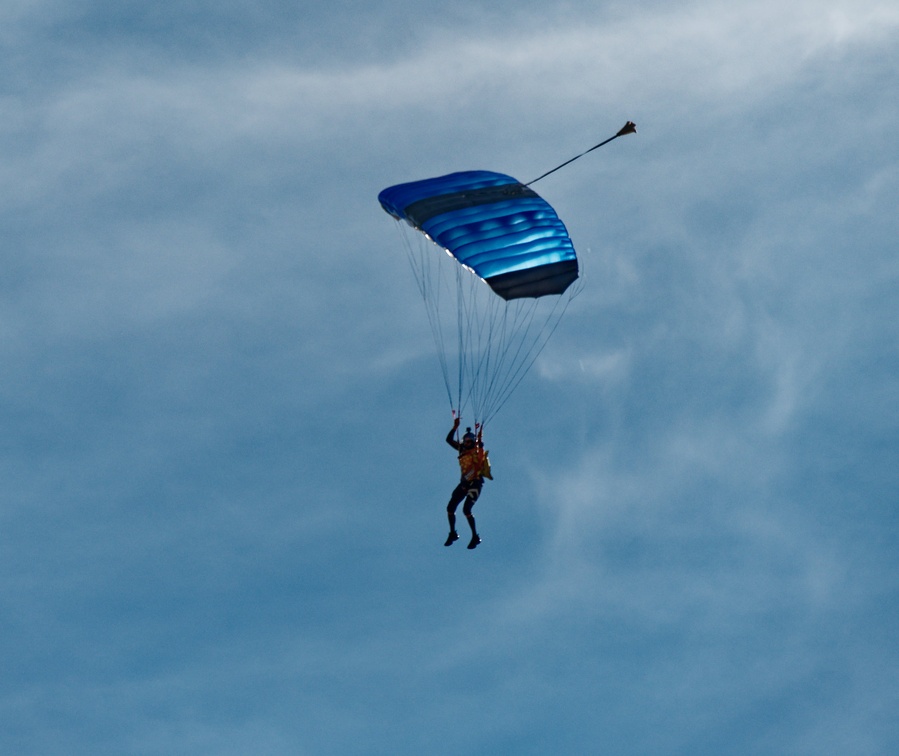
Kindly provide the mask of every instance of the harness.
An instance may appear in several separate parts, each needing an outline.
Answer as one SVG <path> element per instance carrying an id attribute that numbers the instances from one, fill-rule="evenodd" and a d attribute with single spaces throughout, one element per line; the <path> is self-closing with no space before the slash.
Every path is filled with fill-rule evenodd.
<path id="1" fill-rule="evenodd" d="M 486 458 L 486 454 L 484 450 L 476 446 L 468 450 L 463 450 L 459 452 L 458 459 L 463 480 L 473 482 L 482 477 L 482 472 Z"/>

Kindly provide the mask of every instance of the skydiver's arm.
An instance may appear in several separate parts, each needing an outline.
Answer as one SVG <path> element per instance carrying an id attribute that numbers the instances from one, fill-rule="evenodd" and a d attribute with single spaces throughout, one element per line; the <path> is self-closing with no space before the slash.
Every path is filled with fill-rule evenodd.
<path id="1" fill-rule="evenodd" d="M 461 446 L 453 437 L 460 425 L 461 417 L 457 416 L 455 412 L 453 412 L 454 418 L 453 425 L 446 438 L 446 442 L 457 451 L 461 450 Z"/>

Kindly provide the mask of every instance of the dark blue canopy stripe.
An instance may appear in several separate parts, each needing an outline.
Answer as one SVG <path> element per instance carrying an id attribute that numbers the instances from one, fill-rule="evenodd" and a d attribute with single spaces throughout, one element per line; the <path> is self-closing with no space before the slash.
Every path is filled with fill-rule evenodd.
<path id="1" fill-rule="evenodd" d="M 488 283 L 497 294 L 507 300 L 563 293 L 578 276 L 578 267 L 574 248 L 564 225 L 550 205 L 533 191 L 510 176 L 486 171 L 468 171 L 389 187 L 380 193 L 379 200 L 385 210 L 396 218 L 405 220 L 423 232 Z"/>

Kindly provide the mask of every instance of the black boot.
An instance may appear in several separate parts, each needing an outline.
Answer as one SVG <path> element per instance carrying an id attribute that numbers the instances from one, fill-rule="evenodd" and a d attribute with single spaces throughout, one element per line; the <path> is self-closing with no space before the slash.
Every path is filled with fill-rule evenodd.
<path id="1" fill-rule="evenodd" d="M 467 547 L 469 549 L 475 549 L 481 542 L 480 536 L 476 533 L 474 533 Z"/>
<path id="2" fill-rule="evenodd" d="M 445 543 L 444 546 L 449 546 L 457 540 L 460 539 L 456 531 L 452 530 L 449 534 Z"/>

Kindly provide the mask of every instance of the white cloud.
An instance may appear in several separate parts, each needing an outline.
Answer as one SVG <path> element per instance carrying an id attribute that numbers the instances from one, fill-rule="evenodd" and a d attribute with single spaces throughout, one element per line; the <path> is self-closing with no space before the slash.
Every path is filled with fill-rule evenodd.
<path id="1" fill-rule="evenodd" d="M 529 118 L 559 118 L 553 103 L 590 99 L 646 102 L 651 97 L 662 95 L 668 104 L 677 101 L 689 106 L 701 101 L 737 95 L 743 106 L 788 81 L 811 58 L 857 44 L 883 44 L 899 28 L 899 11 L 874 0 L 862 6 L 847 2 L 784 4 L 694 4 L 661 13 L 655 8 L 612 21 L 587 22 L 574 27 L 543 26 L 499 39 L 466 31 L 464 38 L 439 30 L 413 57 L 395 62 L 328 71 L 300 71 L 262 67 L 249 73 L 234 91 L 247 93 L 265 108 L 304 102 L 308 115 L 322 125 L 334 109 L 374 108 L 450 110 L 482 103 L 488 96 L 518 102 L 517 110 L 530 101 Z M 541 99 L 527 100 L 529 91 Z"/>
<path id="2" fill-rule="evenodd" d="M 553 381 L 566 379 L 573 380 L 581 379 L 601 384 L 618 383 L 626 380 L 630 369 L 631 357 L 629 349 L 620 349 L 601 354 L 570 355 L 547 355 L 536 363 L 536 371 L 540 378 Z"/>

